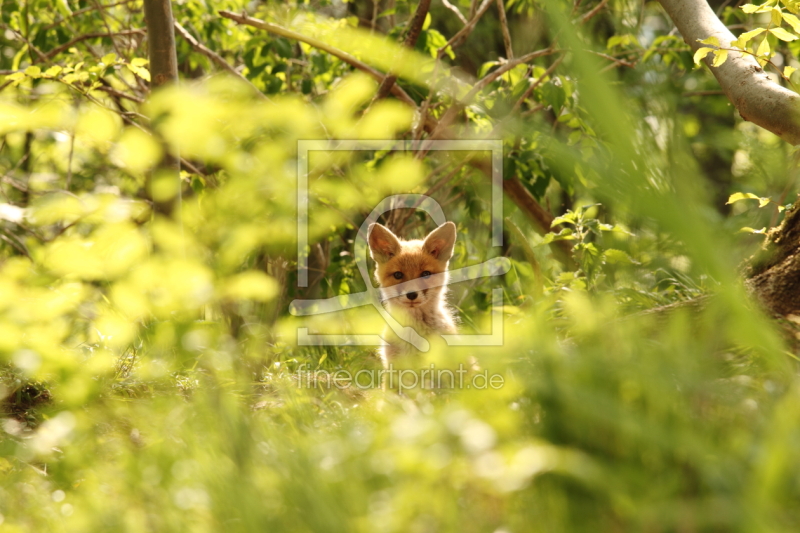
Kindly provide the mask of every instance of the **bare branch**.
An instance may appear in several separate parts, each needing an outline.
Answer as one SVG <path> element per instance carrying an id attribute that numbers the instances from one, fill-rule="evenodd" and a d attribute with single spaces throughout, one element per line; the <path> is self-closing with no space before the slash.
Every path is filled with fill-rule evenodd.
<path id="1" fill-rule="evenodd" d="M 591 10 L 585 14 L 580 18 L 580 23 L 583 24 L 587 22 L 592 18 L 599 13 L 602 8 L 608 3 L 608 0 L 601 0 L 601 2 Z"/>
<path id="2" fill-rule="evenodd" d="M 46 31 L 59 25 L 70 19 L 98 9 L 108 9 L 114 7 L 131 3 L 138 0 L 123 0 L 112 4 L 96 6 L 97 5 L 84 8 L 73 12 L 67 16 L 58 19 L 44 27 L 39 31 Z"/>
<path id="3" fill-rule="evenodd" d="M 241 24 L 252 26 L 287 38 L 305 43 L 328 53 L 375 78 L 378 82 L 382 82 L 386 76 L 378 71 L 349 54 L 314 38 L 306 36 L 271 23 L 247 16 L 223 10 L 218 12 L 222 17 L 227 18 Z M 416 107 L 416 103 L 399 85 L 393 84 L 391 91 L 393 95 L 403 102 Z"/>
<path id="4" fill-rule="evenodd" d="M 213 62 L 231 74 L 247 84 L 261 99 L 269 100 L 254 84 L 240 73 L 222 57 L 202 44 L 183 27 L 179 22 L 175 21 L 174 26 L 179 35 L 190 44 L 194 50 L 206 56 Z"/>
<path id="5" fill-rule="evenodd" d="M 526 63 L 538 57 L 547 55 L 557 52 L 551 48 L 541 50 L 532 52 L 514 60 L 508 62 L 485 76 L 474 85 L 464 98 L 459 101 L 457 105 L 451 106 L 445 113 L 440 120 L 439 125 L 431 134 L 431 138 L 436 138 L 442 129 L 448 127 L 464 106 L 472 102 L 473 98 L 485 87 L 507 72 L 520 64 Z M 421 150 L 423 154 L 428 150 Z"/>
<path id="6" fill-rule="evenodd" d="M 774 133 L 786 141 L 795 145 L 800 144 L 800 96 L 793 92 L 773 82 L 753 57 L 735 52 L 730 52 L 726 62 L 719 67 L 711 67 L 709 57 L 705 60 L 726 95 L 739 112 L 743 119 L 750 121 Z M 717 37 L 722 47 L 728 47 L 735 38 L 715 14 L 704 0 L 660 0 L 661 4 L 693 51 L 701 46 L 698 40 L 713 36 Z"/>
<path id="7" fill-rule="evenodd" d="M 419 3 L 412 19 L 409 24 L 409 29 L 403 44 L 409 48 L 414 48 L 418 39 L 421 30 L 429 10 L 431 0 L 422 0 Z M 396 82 L 396 77 L 393 73 L 383 79 L 372 102 L 385 98 L 389 93 Z"/>
<path id="8" fill-rule="evenodd" d="M 460 11 L 457 7 L 452 4 L 447 0 L 442 0 L 442 4 L 456 15 L 462 23 L 466 25 L 468 21 Z"/>
<path id="9" fill-rule="evenodd" d="M 140 104 L 144 103 L 144 99 L 137 96 L 124 93 L 113 88 L 108 86 L 101 86 L 93 89 L 109 93 L 110 95 L 129 100 Z"/>
<path id="10" fill-rule="evenodd" d="M 43 61 L 47 61 L 47 56 L 32 43 L 23 35 L 19 31 L 9 28 L 5 25 L 2 25 L 2 28 L 8 30 L 18 39 L 26 44 L 30 49 L 34 51 L 39 58 Z"/>
<path id="11" fill-rule="evenodd" d="M 533 83 L 528 88 L 525 92 L 517 101 L 513 107 L 510 116 L 514 116 L 516 112 L 521 106 L 523 102 L 529 98 L 533 91 L 543 82 L 546 77 L 550 76 L 563 60 L 564 58 L 564 54 L 556 59 L 550 67 Z"/>
<path id="12" fill-rule="evenodd" d="M 498 9 L 498 13 L 506 54 L 506 59 L 513 59 L 514 56 L 512 47 L 512 43 L 510 34 L 503 0 L 496 0 Z"/>
<path id="13" fill-rule="evenodd" d="M 442 47 L 438 51 L 437 57 L 440 58 L 444 55 L 448 47 L 454 48 L 461 44 L 473 31 L 477 23 L 483 15 L 488 9 L 491 4 L 491 0 L 484 0 L 468 23 L 460 30 Z"/>
<path id="14" fill-rule="evenodd" d="M 48 61 L 60 53 L 68 49 L 79 42 L 89 39 L 130 35 L 141 34 L 147 33 L 145 29 L 135 29 L 109 33 L 95 33 L 80 35 L 61 45 L 51 50 L 44 55 L 44 61 Z"/>

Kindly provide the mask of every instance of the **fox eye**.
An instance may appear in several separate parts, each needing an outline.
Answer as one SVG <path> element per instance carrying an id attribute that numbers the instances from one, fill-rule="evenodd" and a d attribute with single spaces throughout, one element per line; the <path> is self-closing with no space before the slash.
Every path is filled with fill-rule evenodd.
<path id="1" fill-rule="evenodd" d="M 426 278 L 430 277 L 431 273 L 430 271 L 425 271 L 420 275 L 424 278 Z"/>
<path id="2" fill-rule="evenodd" d="M 394 278 L 399 280 L 403 278 L 403 273 L 399 271 L 393 274 Z"/>

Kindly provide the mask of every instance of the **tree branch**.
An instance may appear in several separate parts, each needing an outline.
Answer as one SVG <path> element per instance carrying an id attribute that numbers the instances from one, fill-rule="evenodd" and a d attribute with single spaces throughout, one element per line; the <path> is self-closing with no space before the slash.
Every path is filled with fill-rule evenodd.
<path id="1" fill-rule="evenodd" d="M 148 32 L 148 49 L 151 80 L 151 88 L 155 89 L 178 82 L 177 54 L 175 45 L 174 24 L 170 0 L 144 0 L 144 9 Z M 176 208 L 180 209 L 181 198 L 180 161 L 179 155 L 167 152 L 160 166 L 174 175 L 177 182 L 177 193 L 174 198 L 164 201 L 153 200 L 157 211 L 167 215 L 172 214 Z M 152 175 L 148 175 L 148 193 L 152 199 Z"/>
<path id="2" fill-rule="evenodd" d="M 89 39 L 101 38 L 108 37 L 112 38 L 118 36 L 141 34 L 145 33 L 145 29 L 134 29 L 132 30 L 125 30 L 117 32 L 94 33 L 81 35 L 76 37 L 65 43 L 49 51 L 44 55 L 44 59 L 47 60 L 51 59 L 63 51 L 68 49 L 79 42 Z"/>
<path id="3" fill-rule="evenodd" d="M 506 54 L 506 58 L 510 60 L 514 57 L 511 38 L 503 0 L 497 0 L 498 13 Z"/>
<path id="4" fill-rule="evenodd" d="M 438 50 L 437 57 L 439 60 L 444 55 L 448 47 L 453 48 L 457 47 L 459 45 L 471 34 L 479 20 L 488 9 L 491 4 L 491 0 L 483 0 L 483 2 L 466 25 L 460 30 L 442 47 Z M 474 1 L 472 4 L 472 9 L 476 5 Z"/>
<path id="5" fill-rule="evenodd" d="M 775 134 L 784 140 L 794 145 L 800 144 L 800 96 L 772 81 L 753 57 L 735 52 L 730 52 L 727 61 L 720 67 L 710 67 L 711 57 L 705 59 L 725 94 L 739 112 L 744 120 L 750 121 Z M 730 47 L 730 43 L 736 38 L 719 19 L 704 0 L 659 0 L 663 7 L 693 51 L 697 50 L 701 45 L 698 40 L 713 36 L 718 37 L 721 47 Z"/>
<path id="6" fill-rule="evenodd" d="M 194 50 L 206 56 L 214 63 L 245 83 L 250 86 L 258 97 L 265 100 L 269 100 L 251 81 L 246 78 L 240 73 L 222 57 L 202 44 L 183 27 L 179 22 L 175 21 L 174 24 L 175 29 L 182 38 L 187 41 Z"/>
<path id="7" fill-rule="evenodd" d="M 238 23 L 258 28 L 280 36 L 305 43 L 328 53 L 375 78 L 380 84 L 386 76 L 349 54 L 318 40 L 290 30 L 277 25 L 244 15 L 223 10 L 218 12 L 220 16 L 234 21 Z M 391 91 L 393 95 L 403 102 L 416 107 L 416 103 L 399 85 L 393 84 Z"/>
<path id="8" fill-rule="evenodd" d="M 421 0 L 409 25 L 409 30 L 404 41 L 405 46 L 413 49 L 416 44 L 430 6 L 431 0 Z M 372 102 L 385 98 L 389 93 L 396 82 L 396 76 L 393 74 L 388 74 L 381 83 Z"/>

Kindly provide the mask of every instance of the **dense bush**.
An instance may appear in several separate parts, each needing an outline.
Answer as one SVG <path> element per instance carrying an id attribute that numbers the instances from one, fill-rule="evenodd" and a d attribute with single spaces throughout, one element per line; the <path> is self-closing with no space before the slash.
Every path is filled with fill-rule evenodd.
<path id="1" fill-rule="evenodd" d="M 175 20 L 218 58 L 204 54 L 178 33 L 177 47 L 181 84 L 150 93 L 144 16 L 139 2 L 30 1 L 4 3 L 0 95 L 0 390 L 2 398 L 0 531 L 619 531 L 793 531 L 798 527 L 799 391 L 795 321 L 770 321 L 746 295 L 738 267 L 759 247 L 763 233 L 778 225 L 797 191 L 795 156 L 778 138 L 738 119 L 707 73 L 694 69 L 691 55 L 656 5 L 613 1 L 563 7 L 560 2 L 506 1 L 507 22 L 493 2 L 451 1 L 453 9 L 480 20 L 471 33 L 445 3 L 434 3 L 412 51 L 404 45 L 416 2 L 174 3 Z M 325 334 L 380 334 L 384 323 L 370 306 L 310 317 L 292 316 L 289 304 L 300 298 L 355 298 L 367 288 L 356 265 L 358 230 L 368 213 L 388 195 L 428 194 L 460 228 L 451 270 L 506 256 L 509 273 L 453 285 L 450 296 L 465 333 L 491 333 L 493 312 L 502 315 L 502 345 L 432 350 L 407 364 L 448 368 L 477 359 L 463 387 L 398 391 L 336 386 L 334 372 L 378 369 L 373 347 L 298 346 L 298 327 Z M 309 153 L 309 288 L 298 285 L 298 140 L 425 140 L 435 133 L 442 138 L 503 140 L 503 244 L 493 246 L 490 160 L 486 152 L 397 150 Z M 380 219 L 408 238 L 424 236 L 434 224 L 422 210 L 398 209 Z M 404 96 L 374 99 L 380 83 L 353 63 L 396 74 Z M 217 9 L 248 13 L 273 24 L 269 32 L 219 17 Z M 730 24 L 753 22 L 731 7 L 723 15 Z M 502 387 L 473 380 L 481 372 L 502 377 Z M 179 177 L 164 162 L 166 153 L 183 159 Z M 493 305 L 492 290 L 503 292 L 503 305 Z M 238 77 L 219 66 L 221 59 L 237 68 Z M 467 38 L 447 44 L 461 30 Z"/>

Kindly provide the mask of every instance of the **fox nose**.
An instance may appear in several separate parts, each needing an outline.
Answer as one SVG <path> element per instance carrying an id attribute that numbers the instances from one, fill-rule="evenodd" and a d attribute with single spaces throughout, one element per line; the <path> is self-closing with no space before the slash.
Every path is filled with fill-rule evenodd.
<path id="1" fill-rule="evenodd" d="M 416 299 L 418 295 L 417 292 L 409 292 L 411 293 L 407 293 L 407 298 L 410 300 L 414 300 Z"/>

